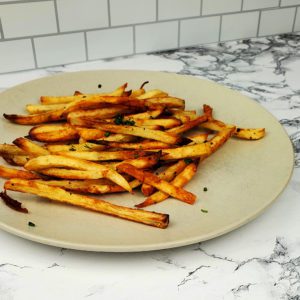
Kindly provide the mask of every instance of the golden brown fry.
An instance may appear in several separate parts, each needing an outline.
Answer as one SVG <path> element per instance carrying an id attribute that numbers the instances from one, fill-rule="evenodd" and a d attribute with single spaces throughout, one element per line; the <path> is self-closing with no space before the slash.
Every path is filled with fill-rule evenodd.
<path id="1" fill-rule="evenodd" d="M 91 151 L 87 152 L 87 151 L 83 152 L 71 151 L 59 152 L 56 154 L 60 155 L 75 158 L 82 159 L 90 161 L 100 161 L 119 160 L 123 160 L 136 158 L 140 157 L 145 156 L 149 153 L 141 150 L 123 150 L 121 151 Z"/>
<path id="2" fill-rule="evenodd" d="M 17 179 L 12 179 L 5 182 L 5 189 L 10 190 L 33 194 L 59 202 L 66 203 L 82 207 L 91 210 L 137 222 L 161 228 L 167 228 L 169 220 L 169 215 L 134 209 L 120 206 L 109 203 L 103 200 L 97 199 L 82 195 L 68 192 L 63 189 L 58 187 L 54 187 L 32 181 Z"/>
<path id="3" fill-rule="evenodd" d="M 177 119 L 173 118 L 170 118 L 166 119 L 134 119 L 135 125 L 136 126 L 148 126 L 155 125 L 160 126 L 167 129 L 170 128 L 172 128 L 181 125 L 181 121 Z"/>
<path id="4" fill-rule="evenodd" d="M 104 178 L 102 173 L 98 173 L 94 171 L 83 170 L 79 170 L 60 168 L 46 168 L 48 169 L 39 170 L 38 172 L 44 175 L 46 175 L 52 177 L 65 179 L 80 180 L 89 180 L 100 179 Z"/>
<path id="5" fill-rule="evenodd" d="M 128 159 L 121 162 L 116 162 L 102 163 L 107 166 L 108 166 L 113 169 L 116 170 L 119 164 L 126 163 L 130 164 L 139 169 L 147 169 L 151 168 L 156 165 L 159 161 L 161 154 L 160 150 L 159 152 L 154 153 L 149 155 L 133 159 Z"/>
<path id="6" fill-rule="evenodd" d="M 118 185 L 107 185 L 93 184 L 95 185 L 90 185 L 87 190 L 87 192 L 94 194 L 100 194 L 115 193 L 123 192 L 127 191 Z M 131 187 L 133 189 L 137 187 L 142 183 L 136 179 L 128 183 Z"/>
<path id="7" fill-rule="evenodd" d="M 193 142 L 199 144 L 197 143 L 202 143 L 207 142 L 208 138 L 208 134 L 206 133 L 200 133 L 202 134 L 192 135 L 194 136 L 189 136 L 188 138 L 193 141 Z"/>
<path id="8" fill-rule="evenodd" d="M 41 178 L 40 176 L 34 173 L 27 171 L 11 168 L 3 166 L 0 165 L 0 177 L 5 178 L 15 178 L 32 179 L 36 179 Z"/>
<path id="9" fill-rule="evenodd" d="M 123 163 L 118 166 L 117 169 L 122 172 L 126 173 L 134 177 L 140 181 L 149 184 L 162 191 L 168 194 L 177 199 L 189 204 L 193 204 L 196 200 L 196 196 L 193 194 L 181 188 L 176 187 L 165 181 L 161 179 L 155 175 L 149 172 L 143 171 L 136 168 L 129 164 Z"/>
<path id="10" fill-rule="evenodd" d="M 24 169 L 37 171 L 49 168 L 68 168 L 80 170 L 95 171 L 98 175 L 111 180 L 112 181 L 121 186 L 126 190 L 131 192 L 131 188 L 125 178 L 115 171 L 108 167 L 95 163 L 87 161 L 64 156 L 54 155 L 47 155 L 43 156 L 40 156 L 32 159 L 27 162 L 24 167 Z"/>
<path id="11" fill-rule="evenodd" d="M 178 119 L 183 123 L 185 123 L 193 120 L 197 117 L 196 112 L 196 110 L 190 110 L 172 109 L 173 108 L 169 109 L 169 112 L 171 112 L 173 116 L 174 117 Z"/>
<path id="12" fill-rule="evenodd" d="M 64 104 L 57 104 L 41 105 L 27 104 L 26 107 L 27 112 L 30 114 L 36 114 L 48 112 L 57 110 L 61 110 L 66 108 L 66 105 Z"/>
<path id="13" fill-rule="evenodd" d="M 233 135 L 238 138 L 250 140 L 257 140 L 263 138 L 265 135 L 265 128 L 244 128 L 236 127 L 235 131 L 234 131 Z M 235 125 L 230 125 L 226 124 L 221 121 L 212 119 L 214 120 L 212 120 L 201 124 L 201 127 L 211 130 L 216 131 L 220 131 L 228 127 L 232 127 Z"/>
<path id="14" fill-rule="evenodd" d="M 68 124 L 55 125 L 51 124 L 52 125 L 46 124 L 48 125 L 39 125 L 32 128 L 29 132 L 29 136 L 33 139 L 42 142 L 58 142 L 71 141 L 79 138 L 79 134 L 75 128 Z"/>
<path id="15" fill-rule="evenodd" d="M 143 127 L 130 126 L 122 125 L 116 125 L 103 123 L 99 122 L 95 122 L 89 121 L 90 126 L 92 126 L 98 129 L 105 131 L 130 135 L 151 139 L 159 141 L 170 144 L 176 144 L 180 142 L 181 138 L 178 136 L 174 134 L 165 132 L 158 130 L 153 130 Z"/>
<path id="16" fill-rule="evenodd" d="M 168 182 L 169 182 L 185 168 L 187 164 L 184 160 L 179 160 L 179 161 L 166 168 L 165 170 L 157 175 L 159 178 Z M 141 188 L 142 193 L 146 196 L 149 196 L 155 192 L 155 188 L 152 186 L 144 183 Z"/>
<path id="17" fill-rule="evenodd" d="M 31 157 L 27 155 L 15 155 L 3 154 L 2 156 L 5 161 L 9 164 L 15 166 L 24 166 L 26 163 Z"/>
<path id="18" fill-rule="evenodd" d="M 66 118 L 63 116 L 64 110 L 65 109 L 51 111 L 47 112 L 38 114 L 27 115 L 7 114 L 3 114 L 4 118 L 14 123 L 20 124 L 23 125 L 34 125 L 38 124 L 51 122 L 64 120 Z"/>
<path id="19" fill-rule="evenodd" d="M 175 134 L 180 134 L 189 130 L 200 124 L 205 122 L 206 120 L 207 122 L 207 116 L 205 115 L 203 115 L 198 117 L 193 120 L 187 122 L 180 126 L 167 130 L 167 132 Z"/>
<path id="20" fill-rule="evenodd" d="M 172 149 L 163 149 L 162 151 L 162 155 L 161 159 L 163 160 L 167 160 L 180 159 L 192 157 L 199 157 L 204 155 L 208 155 L 211 153 L 211 149 L 209 143 L 201 143 L 203 144 L 198 144 L 185 146 Z"/>
<path id="21" fill-rule="evenodd" d="M 35 156 L 46 155 L 50 154 L 49 151 L 42 147 L 25 138 L 24 138 L 21 137 L 14 140 L 13 143 L 28 154 L 28 155 Z"/>
<path id="22" fill-rule="evenodd" d="M 168 97 L 168 94 L 165 92 L 158 89 L 154 89 L 156 90 L 152 90 L 148 91 L 137 97 L 138 99 L 143 100 L 141 99 L 146 99 L 156 97 Z"/>
<path id="23" fill-rule="evenodd" d="M 109 147 L 127 149 L 143 150 L 160 149 L 166 149 L 170 148 L 170 145 L 162 142 L 149 140 L 147 140 L 137 143 L 131 143 L 115 142 L 111 142 L 109 143 Z"/>
<path id="24" fill-rule="evenodd" d="M 171 183 L 173 185 L 177 187 L 184 187 L 193 177 L 196 173 L 198 165 L 198 161 L 186 165 L 182 172 L 177 175 Z M 169 197 L 169 195 L 161 191 L 157 191 L 157 192 L 153 194 L 149 197 L 143 202 L 134 206 L 141 208 L 157 203 L 161 202 Z"/>
<path id="25" fill-rule="evenodd" d="M 0 154 L 9 155 L 26 155 L 26 152 L 25 152 L 15 145 L 5 144 L 0 144 Z"/>
<path id="26" fill-rule="evenodd" d="M 99 109 L 85 110 L 77 110 L 69 113 L 67 118 L 69 123 L 73 125 L 81 126 L 79 122 L 81 117 L 92 118 L 99 119 L 103 119 L 112 118 L 119 114 L 125 113 L 132 112 L 132 110 L 128 109 L 128 107 L 120 105 L 116 105 L 113 107 L 104 107 Z"/>
<path id="27" fill-rule="evenodd" d="M 58 145 L 51 144 L 45 145 L 46 149 L 50 152 L 52 153 L 56 153 L 64 151 L 76 151 L 80 152 L 81 151 L 98 151 L 103 150 L 108 147 L 105 145 L 96 144 L 87 142 L 83 142 L 85 143 L 73 144 L 68 145 L 62 144 L 56 144 Z"/>
<path id="28" fill-rule="evenodd" d="M 126 116 L 124 116 L 124 121 L 129 120 L 134 119 L 132 120 L 139 119 L 154 119 L 161 115 L 164 109 L 165 108 L 157 108 L 159 109 L 149 110 L 147 111 L 142 113 L 134 114 L 130 114 Z"/>
<path id="29" fill-rule="evenodd" d="M 46 104 L 51 104 L 68 103 L 72 102 L 76 100 L 83 100 L 89 98 L 87 97 L 102 96 L 122 96 L 127 86 L 127 82 L 114 91 L 110 93 L 90 94 L 84 94 L 80 92 L 76 91 L 73 96 L 41 96 L 40 99 L 41 103 Z"/>

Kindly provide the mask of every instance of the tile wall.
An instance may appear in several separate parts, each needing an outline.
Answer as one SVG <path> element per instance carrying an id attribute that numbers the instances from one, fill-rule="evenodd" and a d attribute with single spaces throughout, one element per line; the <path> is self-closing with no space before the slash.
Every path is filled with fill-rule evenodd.
<path id="1" fill-rule="evenodd" d="M 263 36 L 300 31 L 300 0 L 30 0 L 0 0 L 0 73 L 4 73 L 86 61 L 176 48 L 259 36 Z"/>

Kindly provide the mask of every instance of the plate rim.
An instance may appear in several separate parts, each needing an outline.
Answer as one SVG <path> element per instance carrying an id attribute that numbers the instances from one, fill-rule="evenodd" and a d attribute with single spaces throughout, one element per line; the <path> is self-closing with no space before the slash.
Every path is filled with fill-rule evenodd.
<path id="1" fill-rule="evenodd" d="M 7 92 L 9 93 L 12 89 L 20 88 L 25 85 L 44 80 L 48 78 L 69 76 L 69 74 L 98 73 L 106 72 L 113 73 L 151 73 L 166 74 L 170 76 L 181 77 L 204 81 L 210 85 L 217 85 L 243 97 L 243 101 L 253 102 L 257 105 L 275 121 L 279 124 L 285 137 L 289 142 L 289 154 L 285 155 L 291 155 L 289 175 L 276 197 L 258 209 L 249 217 L 226 226 L 212 233 L 207 233 L 206 235 L 196 236 L 192 238 L 184 239 L 177 241 L 162 242 L 153 244 L 135 245 L 134 247 L 129 245 L 113 245 L 72 243 L 36 235 L 29 232 L 20 230 L 6 224 L 0 219 L 0 229 L 19 237 L 46 245 L 83 251 L 104 252 L 112 252 L 116 253 L 120 252 L 141 252 L 161 250 L 175 248 L 189 245 L 216 238 L 235 230 L 251 222 L 266 211 L 266 209 L 274 203 L 284 191 L 289 183 L 294 171 L 294 148 L 285 128 L 280 124 L 278 120 L 274 115 L 258 102 L 253 99 L 230 87 L 220 83 L 204 78 L 193 75 L 185 74 L 180 74 L 172 72 L 163 71 L 120 69 L 99 69 L 97 70 L 86 70 L 70 72 L 62 72 L 57 74 L 45 76 L 24 82 L 11 87 L 0 93 L 0 97 Z"/>

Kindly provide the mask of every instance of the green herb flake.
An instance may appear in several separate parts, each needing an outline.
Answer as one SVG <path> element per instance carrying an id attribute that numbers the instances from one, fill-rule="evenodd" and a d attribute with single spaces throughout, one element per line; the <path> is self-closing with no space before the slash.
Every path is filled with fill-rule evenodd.
<path id="1" fill-rule="evenodd" d="M 28 222 L 28 226 L 33 227 L 37 226 L 34 224 L 36 223 L 34 223 L 30 221 Z"/>
<path id="2" fill-rule="evenodd" d="M 134 153 L 134 157 L 136 160 L 139 156 L 139 154 L 138 153 Z"/>
<path id="3" fill-rule="evenodd" d="M 208 190 L 207 186 L 206 188 L 205 186 L 203 189 L 204 192 L 207 192 Z"/>
<path id="4" fill-rule="evenodd" d="M 73 144 L 69 149 L 69 151 L 76 151 L 75 147 L 74 146 Z"/>
<path id="5" fill-rule="evenodd" d="M 88 144 L 85 144 L 84 147 L 88 149 L 92 149 L 91 148 Z"/>
<path id="6" fill-rule="evenodd" d="M 110 132 L 105 132 L 104 135 L 105 137 L 109 137 L 110 136 Z"/>
<path id="7" fill-rule="evenodd" d="M 122 125 L 123 123 L 123 116 L 119 114 L 117 115 L 116 116 L 114 122 L 116 125 Z"/>
<path id="8" fill-rule="evenodd" d="M 194 161 L 190 158 L 185 158 L 184 161 L 186 164 L 189 164 L 193 162 Z"/>
<path id="9" fill-rule="evenodd" d="M 201 208 L 201 212 L 206 213 L 208 213 L 208 210 L 202 209 Z"/>

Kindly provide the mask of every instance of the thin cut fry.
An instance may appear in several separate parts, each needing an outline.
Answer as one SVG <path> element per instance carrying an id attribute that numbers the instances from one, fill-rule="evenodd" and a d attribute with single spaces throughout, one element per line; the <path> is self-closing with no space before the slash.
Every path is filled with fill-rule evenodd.
<path id="1" fill-rule="evenodd" d="M 34 173 L 27 171 L 16 169 L 11 168 L 3 166 L 0 165 L 0 177 L 5 178 L 15 178 L 32 179 L 36 179 L 40 178 L 40 176 Z"/>
<path id="2" fill-rule="evenodd" d="M 137 222 L 161 228 L 167 228 L 169 221 L 169 217 L 167 214 L 163 214 L 146 211 L 124 207 L 106 202 L 105 200 L 96 199 L 86 196 L 68 192 L 63 189 L 58 187 L 54 187 L 32 181 L 17 179 L 12 179 L 5 182 L 5 189 L 10 190 L 33 194 L 56 201 L 82 207 L 91 210 Z"/>
<path id="3" fill-rule="evenodd" d="M 18 138 L 14 140 L 13 143 L 28 154 L 34 156 L 46 155 L 50 154 L 49 151 L 42 147 L 25 138 Z"/>
<path id="4" fill-rule="evenodd" d="M 177 187 L 184 187 L 193 177 L 196 173 L 198 165 L 198 162 L 193 162 L 189 164 L 188 164 L 181 173 L 179 173 L 171 183 L 173 185 Z M 157 203 L 161 202 L 168 198 L 170 196 L 169 195 L 161 191 L 157 191 L 157 192 L 153 194 L 149 197 L 143 202 L 134 206 L 141 208 Z"/>
<path id="5" fill-rule="evenodd" d="M 196 200 L 196 196 L 193 194 L 181 188 L 176 187 L 165 181 L 161 179 L 155 175 L 149 172 L 139 170 L 129 164 L 124 163 L 118 166 L 119 171 L 126 173 L 134 177 L 140 181 L 149 184 L 153 186 L 159 190 L 163 191 L 175 198 L 189 204 L 193 204 Z"/>

